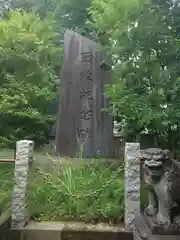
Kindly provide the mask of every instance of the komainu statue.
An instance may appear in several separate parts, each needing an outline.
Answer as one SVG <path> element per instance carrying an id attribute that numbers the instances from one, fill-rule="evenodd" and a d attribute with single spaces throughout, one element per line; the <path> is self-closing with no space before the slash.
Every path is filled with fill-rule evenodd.
<path id="1" fill-rule="evenodd" d="M 141 151 L 141 159 L 143 166 L 144 179 L 145 185 L 148 191 L 149 204 L 145 210 L 145 214 L 152 217 L 154 223 L 160 226 L 169 227 L 174 223 L 175 218 L 173 212 L 173 208 L 176 208 L 176 215 L 180 215 L 180 163 L 174 160 L 169 157 L 169 151 L 156 148 L 151 148 Z"/>

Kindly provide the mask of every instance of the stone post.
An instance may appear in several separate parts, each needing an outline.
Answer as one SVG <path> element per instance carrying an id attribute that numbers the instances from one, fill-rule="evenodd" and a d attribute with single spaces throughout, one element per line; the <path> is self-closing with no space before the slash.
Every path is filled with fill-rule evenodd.
<path id="1" fill-rule="evenodd" d="M 21 228 L 25 226 L 26 222 L 27 213 L 26 210 L 26 200 L 27 190 L 28 180 L 29 166 L 30 164 L 33 160 L 33 154 L 34 142 L 32 141 L 27 140 L 23 140 L 16 143 L 16 157 L 15 161 L 14 180 L 14 187 L 12 197 L 12 219 L 11 226 L 13 229 L 17 228 Z"/>
<path id="2" fill-rule="evenodd" d="M 126 143 L 125 146 L 125 194 L 124 192 L 125 198 L 125 228 L 130 231 L 135 230 L 135 228 L 134 221 L 136 216 L 140 214 L 140 164 L 139 160 L 140 150 L 140 144 L 138 143 Z"/>

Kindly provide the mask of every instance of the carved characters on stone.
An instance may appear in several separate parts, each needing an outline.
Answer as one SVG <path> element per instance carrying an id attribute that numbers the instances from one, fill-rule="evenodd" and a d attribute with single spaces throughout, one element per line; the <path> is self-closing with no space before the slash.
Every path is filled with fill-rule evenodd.
<path id="1" fill-rule="evenodd" d="M 92 115 L 93 114 L 92 109 L 92 99 L 93 101 L 92 89 L 93 73 L 92 68 L 93 60 L 93 56 L 92 52 L 82 52 L 81 55 L 81 60 L 82 68 L 80 74 L 80 80 L 85 82 L 86 88 L 81 88 L 79 91 L 79 96 L 81 100 L 82 108 L 80 111 L 80 119 L 81 121 L 85 121 L 82 125 L 86 126 L 83 128 L 85 129 L 78 129 L 78 137 L 81 139 L 92 138 L 92 130 L 90 129 L 91 125 Z"/>
<path id="2" fill-rule="evenodd" d="M 82 89 L 84 88 L 80 89 L 79 94 L 80 98 L 82 99 L 86 98 L 84 99 L 92 100 L 93 96 L 92 98 L 92 90 L 86 89 Z"/>
<path id="3" fill-rule="evenodd" d="M 79 138 L 83 138 L 84 139 L 88 138 L 92 138 L 92 133 L 90 129 L 88 128 L 84 129 L 80 129 L 78 133 Z"/>
<path id="4" fill-rule="evenodd" d="M 92 52 L 82 52 L 81 55 L 81 62 L 84 63 L 88 63 L 92 64 L 93 60 L 93 56 Z"/>
<path id="5" fill-rule="evenodd" d="M 175 216 L 173 216 L 173 211 L 174 205 L 180 210 L 180 163 L 175 160 L 171 159 L 168 155 L 169 155 L 168 151 L 156 148 L 150 148 L 145 150 L 141 151 L 141 156 L 140 158 L 142 162 L 143 166 L 143 172 L 145 185 L 147 189 L 148 193 L 149 203 L 145 210 L 145 214 L 152 218 L 153 222 L 159 226 L 170 227 L 174 222 Z M 176 217 L 180 216 L 180 211 L 177 211 L 176 212 Z"/>
<path id="6" fill-rule="evenodd" d="M 85 104 L 83 108 L 80 112 L 80 118 L 84 120 L 90 120 L 92 117 L 92 110 L 87 108 L 87 107 Z"/>
<path id="7" fill-rule="evenodd" d="M 83 70 L 80 74 L 80 80 L 86 79 L 84 80 L 92 81 L 92 73 L 89 69 L 87 70 Z"/>

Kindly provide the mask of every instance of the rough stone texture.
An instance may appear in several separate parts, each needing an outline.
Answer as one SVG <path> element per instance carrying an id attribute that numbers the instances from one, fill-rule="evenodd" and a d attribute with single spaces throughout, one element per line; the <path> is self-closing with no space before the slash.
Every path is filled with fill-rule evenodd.
<path id="1" fill-rule="evenodd" d="M 142 215 L 140 215 L 136 217 L 135 222 L 136 227 L 137 231 L 136 231 L 138 235 L 139 239 L 138 240 L 140 239 L 145 240 L 179 240 L 180 238 L 180 236 L 178 235 L 161 235 L 153 234 L 148 225 L 144 216 Z"/>
<path id="2" fill-rule="evenodd" d="M 67 30 L 65 34 L 64 39 L 64 65 L 61 78 L 61 89 L 57 121 L 56 138 L 56 150 L 59 155 L 74 156 L 80 151 L 84 157 L 95 157 L 97 156 L 112 157 L 113 141 L 113 125 L 112 116 L 101 109 L 108 107 L 108 100 L 104 95 L 104 86 L 108 83 L 110 71 L 108 71 L 107 66 L 104 62 L 105 56 L 100 50 L 100 46 L 94 42 L 72 31 Z"/>
<path id="3" fill-rule="evenodd" d="M 134 230 L 133 233 L 133 240 L 141 240 L 141 238 L 138 232 L 136 231 L 138 230 Z"/>
<path id="4" fill-rule="evenodd" d="M 140 144 L 138 143 L 126 143 L 125 146 L 125 228 L 128 230 L 135 230 L 135 228 L 134 221 L 136 216 L 140 214 L 140 164 L 139 160 L 140 152 Z"/>
<path id="5" fill-rule="evenodd" d="M 128 232 L 124 230 L 124 225 L 118 225 L 114 226 L 107 224 L 88 224 L 81 222 L 52 222 L 54 221 L 48 222 L 49 221 L 43 222 L 35 222 L 31 221 L 25 228 L 19 230 L 17 229 L 13 230 L 13 240 L 17 239 L 18 240 L 22 238 L 18 237 L 18 231 L 23 236 L 22 240 L 31 240 L 35 239 L 42 240 L 79 240 L 133 240 L 133 236 L 132 232 Z M 16 234 L 16 238 L 14 234 Z"/>
<path id="6" fill-rule="evenodd" d="M 12 0 L 0 0 L 0 16 L 4 10 L 6 10 L 10 8 L 12 4 Z"/>
<path id="7" fill-rule="evenodd" d="M 33 148 L 34 144 L 33 141 L 23 140 L 16 143 L 16 158 L 15 162 L 14 179 L 14 186 L 12 198 L 12 218 L 11 227 L 14 228 L 20 228 L 25 226 L 27 213 L 26 215 L 26 196 L 27 192 L 28 176 L 29 166 L 32 161 L 33 157 Z"/>

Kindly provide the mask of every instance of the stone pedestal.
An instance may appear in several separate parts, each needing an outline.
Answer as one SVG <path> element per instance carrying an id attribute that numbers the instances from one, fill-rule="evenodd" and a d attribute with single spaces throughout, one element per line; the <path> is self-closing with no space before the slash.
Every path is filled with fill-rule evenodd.
<path id="1" fill-rule="evenodd" d="M 135 218 L 135 223 L 136 231 L 139 237 L 139 239 L 146 240 L 180 240 L 180 232 L 176 231 L 172 231 L 172 228 L 171 231 L 162 231 L 162 227 L 155 226 L 149 218 L 148 220 L 145 216 L 141 215 L 140 215 Z"/>
<path id="2" fill-rule="evenodd" d="M 154 223 L 151 217 L 145 216 L 144 215 L 145 221 L 146 219 L 147 224 L 150 229 L 152 233 L 153 234 L 168 235 L 179 235 L 180 238 L 180 226 L 179 226 L 176 224 L 175 223 L 170 226 L 171 227 L 158 226 Z"/>

